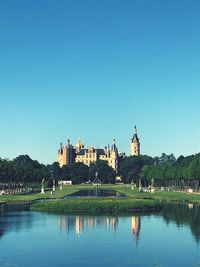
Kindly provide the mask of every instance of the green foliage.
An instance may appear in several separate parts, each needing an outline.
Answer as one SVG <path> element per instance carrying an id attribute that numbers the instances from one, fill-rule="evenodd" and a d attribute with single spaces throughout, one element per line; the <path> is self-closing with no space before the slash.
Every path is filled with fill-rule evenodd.
<path id="1" fill-rule="evenodd" d="M 94 213 L 109 212 L 107 213 L 114 212 L 126 212 L 140 210 L 160 210 L 161 208 L 157 201 L 140 199 L 141 200 L 135 199 L 118 199 L 114 198 L 108 199 L 99 198 L 97 199 L 71 199 L 60 201 L 51 201 L 33 204 L 31 207 L 32 210 L 46 211 L 57 212 L 81 212 L 81 211 Z"/>
<path id="2" fill-rule="evenodd" d="M 88 170 L 89 170 L 88 166 L 83 163 L 79 162 L 78 163 L 74 163 L 70 168 L 70 180 L 72 180 L 73 184 L 83 183 L 87 181 L 88 179 Z"/>
<path id="3" fill-rule="evenodd" d="M 140 177 L 140 172 L 142 168 L 146 165 L 153 164 L 153 158 L 143 155 L 145 156 L 131 156 L 124 159 L 120 164 L 119 172 L 122 176 L 123 177 L 123 181 L 126 182 L 130 183 L 132 180 L 137 183 Z"/>
<path id="4" fill-rule="evenodd" d="M 64 165 L 61 169 L 61 174 L 60 178 L 63 180 L 70 180 L 70 167 L 68 165 Z"/>
<path id="5" fill-rule="evenodd" d="M 181 156 L 176 160 L 173 154 L 167 155 L 164 153 L 159 157 L 154 158 L 147 156 L 131 156 L 120 160 L 119 172 L 118 174 L 122 176 L 124 182 L 129 184 L 132 180 L 136 183 L 138 183 L 139 178 L 142 178 L 144 187 L 150 183 L 151 179 L 155 179 L 155 186 L 166 186 L 168 187 L 175 186 L 183 188 L 187 187 L 191 187 L 198 191 L 200 184 L 200 154 L 192 155 L 187 157 Z M 21 155 L 13 160 L 3 159 L 0 158 L 0 183 L 17 183 L 21 182 L 25 184 L 36 183 L 40 184 L 43 177 L 47 183 L 50 179 L 61 180 L 71 180 L 76 184 L 83 183 L 89 180 L 93 181 L 95 178 L 95 173 L 98 172 L 99 179 L 104 183 L 114 183 L 116 174 L 106 161 L 99 161 L 92 163 L 90 167 L 87 166 L 82 163 L 75 163 L 70 166 L 64 166 L 60 169 L 58 162 L 46 166 L 35 160 L 33 160 L 27 155 Z"/>
<path id="6" fill-rule="evenodd" d="M 58 162 L 54 162 L 53 164 L 49 165 L 47 165 L 48 169 L 49 170 L 51 174 L 51 178 L 56 179 L 56 180 L 60 179 L 60 177 L 62 173 L 61 169 Z"/>
<path id="7" fill-rule="evenodd" d="M 103 183 L 114 183 L 115 181 L 115 175 L 116 175 L 113 169 L 108 164 L 106 161 L 98 160 L 98 161 L 91 164 L 89 170 L 89 179 L 92 181 L 96 178 L 95 174 L 98 173 L 98 177 L 101 181 Z"/>
<path id="8" fill-rule="evenodd" d="M 21 155 L 19 156 L 13 160 L 0 159 L 0 181 L 9 183 L 10 182 L 24 182 L 22 183 L 39 182 L 44 177 L 45 179 L 49 179 L 50 175 L 50 173 L 48 169 L 45 165 L 41 164 L 37 161 L 36 160 L 32 160 L 28 155 Z"/>
<path id="9" fill-rule="evenodd" d="M 168 156 L 164 154 L 165 156 L 163 157 L 163 153 L 161 157 L 162 159 L 163 160 L 159 160 L 156 158 L 154 165 L 144 166 L 141 171 L 140 174 L 142 178 L 147 180 L 149 181 L 149 183 L 152 178 L 156 180 L 158 185 L 163 185 L 180 186 L 181 184 L 187 186 L 185 185 L 198 189 L 199 185 L 200 175 L 200 154 L 198 154 L 186 157 L 180 156 L 175 162 L 173 156 Z"/>

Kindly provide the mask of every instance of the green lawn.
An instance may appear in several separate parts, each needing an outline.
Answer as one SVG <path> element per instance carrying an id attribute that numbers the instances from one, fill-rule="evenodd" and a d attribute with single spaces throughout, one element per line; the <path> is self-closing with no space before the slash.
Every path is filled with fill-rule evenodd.
<path id="1" fill-rule="evenodd" d="M 133 190 L 132 190 L 130 185 L 115 185 L 105 184 L 107 185 L 103 185 L 99 188 L 106 189 L 114 189 L 126 195 L 131 198 L 138 199 L 150 199 L 160 201 L 165 201 L 169 202 L 176 201 L 183 202 L 200 203 L 200 194 L 181 192 L 156 191 L 155 193 L 139 193 L 137 188 Z M 70 186 L 63 188 L 63 190 L 56 189 L 56 194 L 54 195 L 50 195 L 51 191 L 50 190 L 46 191 L 44 195 L 40 193 L 34 193 L 19 195 L 11 195 L 13 194 L 0 196 L 0 203 L 3 202 L 31 202 L 34 200 L 42 198 L 53 198 L 51 199 L 57 198 L 61 198 L 64 196 L 85 188 L 96 188 L 92 185 L 72 185 L 74 186 Z"/>
<path id="2" fill-rule="evenodd" d="M 79 190 L 79 187 L 77 186 L 70 186 L 63 189 L 64 190 L 56 189 L 56 193 L 55 195 L 51 195 L 51 190 L 45 191 L 45 194 L 38 193 L 20 194 L 14 194 L 4 195 L 0 196 L 0 203 L 1 201 L 12 202 L 31 202 L 34 200 L 44 198 L 44 199 L 49 198 L 53 198 L 51 199 L 57 198 L 61 198 L 66 195 L 70 194 Z"/>
<path id="3" fill-rule="evenodd" d="M 154 193 L 139 193 L 138 189 L 137 188 L 133 190 L 132 190 L 130 186 L 125 186 L 116 188 L 115 189 L 120 192 L 132 198 L 147 199 L 151 199 L 168 202 L 173 202 L 175 201 L 179 202 L 183 202 L 200 203 L 200 194 L 183 192 L 182 192 L 162 191 L 158 190 Z"/>

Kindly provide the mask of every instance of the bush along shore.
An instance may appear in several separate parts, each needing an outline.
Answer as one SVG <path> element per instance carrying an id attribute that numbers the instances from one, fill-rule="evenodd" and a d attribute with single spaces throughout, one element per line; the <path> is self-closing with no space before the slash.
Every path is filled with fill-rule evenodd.
<path id="1" fill-rule="evenodd" d="M 125 199 L 121 199 L 111 198 L 107 199 L 100 198 L 96 199 L 71 199 L 63 200 L 49 201 L 32 204 L 30 210 L 40 211 L 44 211 L 60 213 L 71 212 L 79 212 L 100 213 L 113 213 L 139 211 L 161 211 L 162 207 L 159 202 L 154 200 L 136 199 L 129 198 Z"/>

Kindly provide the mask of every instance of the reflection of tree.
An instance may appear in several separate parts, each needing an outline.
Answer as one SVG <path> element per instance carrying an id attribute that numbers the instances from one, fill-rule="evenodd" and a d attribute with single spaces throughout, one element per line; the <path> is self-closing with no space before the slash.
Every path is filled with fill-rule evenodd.
<path id="1" fill-rule="evenodd" d="M 13 231 L 17 232 L 24 228 L 26 229 L 30 229 L 32 226 L 32 216 L 31 212 L 27 212 L 25 215 L 24 212 L 20 212 L 20 211 L 24 211 L 30 208 L 28 206 L 20 205 L 1 205 L 0 214 L 0 238 L 7 232 Z"/>
<path id="2" fill-rule="evenodd" d="M 196 242 L 199 243 L 200 239 L 200 206 L 196 205 L 186 204 L 181 204 L 176 203 L 172 204 L 166 204 L 165 207 L 162 212 L 163 217 L 167 224 L 171 222 L 171 221 L 175 222 L 178 227 L 179 227 L 183 225 L 189 225 L 192 233 L 195 238 Z"/>

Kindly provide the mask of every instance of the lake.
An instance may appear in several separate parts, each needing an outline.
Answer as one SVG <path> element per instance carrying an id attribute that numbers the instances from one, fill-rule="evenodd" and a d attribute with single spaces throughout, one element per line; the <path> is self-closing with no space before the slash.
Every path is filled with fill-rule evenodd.
<path id="1" fill-rule="evenodd" d="M 90 215 L 52 214 L 41 212 L 33 212 L 18 206 L 18 210 L 13 211 L 13 206 L 8 206 L 0 205 L 0 266 L 17 266 L 30 267 L 34 266 L 63 267 L 69 266 L 80 267 L 78 266 L 97 267 L 117 266 L 164 267 L 168 266 L 195 267 L 200 266 L 200 206 L 189 204 L 167 204 L 162 212 L 158 213 L 133 213 L 121 216 L 108 215 L 94 216 Z"/>

